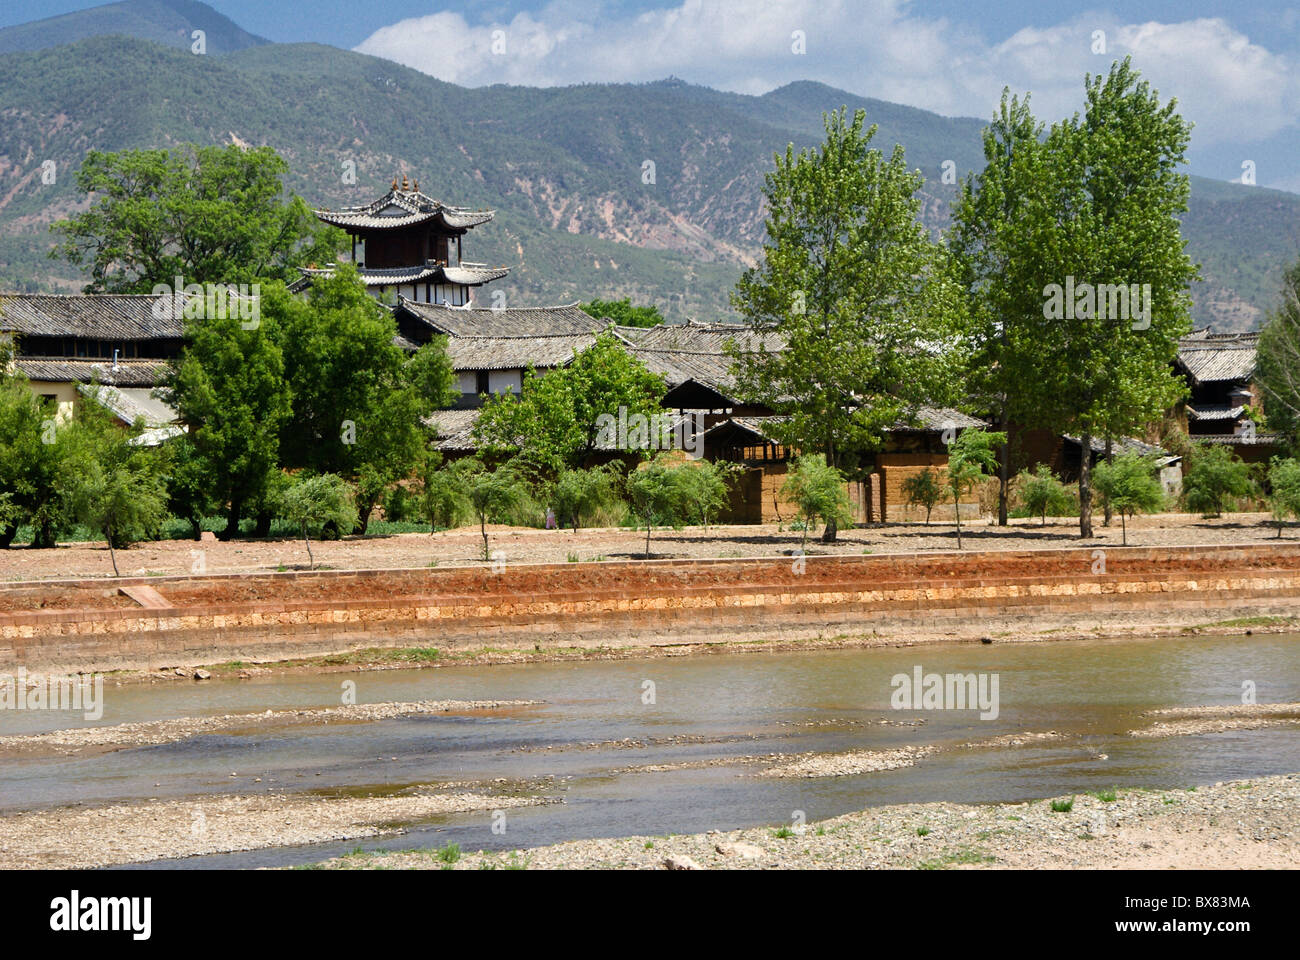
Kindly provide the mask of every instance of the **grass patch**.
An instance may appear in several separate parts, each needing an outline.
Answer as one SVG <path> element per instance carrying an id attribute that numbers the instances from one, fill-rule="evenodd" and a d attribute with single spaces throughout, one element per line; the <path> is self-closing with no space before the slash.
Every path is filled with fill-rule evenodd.
<path id="1" fill-rule="evenodd" d="M 787 826 L 783 826 L 771 832 L 776 839 L 787 839 L 795 835 L 793 830 Z"/>
<path id="2" fill-rule="evenodd" d="M 1218 621 L 1205 625 L 1212 627 L 1249 627 L 1280 626 L 1294 624 L 1298 618 L 1281 616 L 1256 616 Z"/>
<path id="3" fill-rule="evenodd" d="M 1051 801 L 1051 811 L 1055 813 L 1067 813 L 1071 811 L 1075 801 L 1074 796 L 1067 799 L 1056 799 Z"/>
<path id="4" fill-rule="evenodd" d="M 452 843 L 443 848 L 433 851 L 433 855 L 441 862 L 448 865 L 453 864 L 461 859 L 461 851 L 459 845 L 455 843 Z"/>
<path id="5" fill-rule="evenodd" d="M 923 870 L 931 870 L 946 869 L 955 865 L 965 865 L 995 862 L 997 858 L 983 851 L 971 848 L 962 848 L 939 857 L 919 863 L 916 868 Z"/>
<path id="6" fill-rule="evenodd" d="M 1111 803 L 1117 800 L 1117 789 L 1113 787 L 1107 790 L 1098 791 L 1090 795 L 1095 797 L 1103 803 Z"/>
<path id="7" fill-rule="evenodd" d="M 930 834 L 930 829 L 926 827 L 919 827 L 914 831 L 918 837 L 922 837 L 926 836 Z"/>

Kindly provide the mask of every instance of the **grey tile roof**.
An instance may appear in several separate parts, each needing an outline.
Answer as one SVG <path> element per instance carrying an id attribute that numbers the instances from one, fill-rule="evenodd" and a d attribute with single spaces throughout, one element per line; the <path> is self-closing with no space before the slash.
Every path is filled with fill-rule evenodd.
<path id="1" fill-rule="evenodd" d="M 1236 421 L 1247 408 L 1243 405 L 1234 406 L 1218 405 L 1203 405 L 1195 408 L 1190 406 L 1186 407 L 1188 419 L 1194 421 Z"/>
<path id="2" fill-rule="evenodd" d="M 121 360 L 115 365 L 109 360 L 80 360 L 61 358 L 20 357 L 14 360 L 17 369 L 30 380 L 67 383 L 89 383 L 96 380 L 103 384 L 112 384 L 117 386 L 152 387 L 159 385 L 168 368 L 168 362 L 160 360 Z"/>
<path id="3" fill-rule="evenodd" d="M 573 360 L 575 353 L 585 350 L 595 342 L 597 336 L 591 333 L 540 336 L 500 337 L 449 337 L 447 352 L 455 371 L 522 369 L 532 366 L 538 369 L 548 369 L 566 365 Z"/>
<path id="4" fill-rule="evenodd" d="M 495 216 L 492 210 L 475 210 L 448 206 L 420 191 L 394 189 L 369 204 L 337 210 L 318 209 L 313 212 L 320 220 L 348 229 L 382 229 L 399 228 L 432 221 L 453 230 L 466 229 L 489 221 Z"/>
<path id="5" fill-rule="evenodd" d="M 477 450 L 477 444 L 471 434 L 481 412 L 480 408 L 438 411 L 423 421 L 434 430 L 435 441 L 433 445 L 435 449 L 451 452 L 473 452 Z"/>
<path id="6" fill-rule="evenodd" d="M 365 287 L 376 287 L 425 282 L 436 283 L 444 282 L 468 285 L 479 285 L 506 276 L 510 271 L 506 268 L 493 268 L 474 266 L 444 267 L 434 262 L 423 265 L 399 268 L 365 269 L 357 271 Z M 300 268 L 303 277 L 295 281 L 293 287 L 295 292 L 304 288 L 312 277 L 332 277 L 336 269 L 332 267 L 314 268 Z"/>
<path id="7" fill-rule="evenodd" d="M 492 309 L 477 307 L 466 308 L 428 304 L 400 298 L 398 308 L 436 332 L 454 337 L 527 337 L 568 335 L 599 332 L 608 325 L 606 321 L 591 317 L 574 304 L 550 307 Z"/>
<path id="8" fill-rule="evenodd" d="M 183 319 L 170 317 L 171 309 L 154 311 L 154 306 L 165 298 L 146 294 L 138 295 L 105 294 L 95 295 L 60 295 L 0 294 L 0 331 L 37 336 L 61 336 L 91 339 L 135 341 L 162 338 L 180 338 L 183 334 Z"/>
<path id="9" fill-rule="evenodd" d="M 1169 456 L 1169 452 L 1158 446 L 1131 437 L 1114 438 L 1112 445 L 1112 455 L 1118 455 L 1129 453 L 1135 453 L 1141 456 L 1150 456 L 1160 458 Z M 1105 438 L 1090 437 L 1090 448 L 1094 453 L 1105 454 Z M 1063 435 L 1063 439 L 1077 446 L 1082 442 L 1078 436 Z"/>
<path id="10" fill-rule="evenodd" d="M 1179 341 L 1178 362 L 1195 383 L 1204 383 L 1230 381 L 1249 381 L 1254 375 L 1259 333 L 1229 334 L 1211 334 L 1206 330 L 1197 332 Z"/>
<path id="11" fill-rule="evenodd" d="M 147 426 L 165 426 L 176 420 L 176 412 L 161 401 L 151 396 L 149 389 L 135 388 L 121 388 L 105 385 L 79 384 L 78 389 L 82 394 L 95 400 L 107 409 L 128 426 L 135 425 L 142 420 Z"/>

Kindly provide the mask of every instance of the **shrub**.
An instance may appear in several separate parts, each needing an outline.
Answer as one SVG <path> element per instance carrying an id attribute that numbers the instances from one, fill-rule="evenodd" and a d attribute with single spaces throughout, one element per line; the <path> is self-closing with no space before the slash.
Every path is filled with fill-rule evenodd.
<path id="1" fill-rule="evenodd" d="M 1123 531 L 1123 544 L 1127 545 L 1126 526 L 1126 516 L 1139 512 L 1152 512 L 1160 509 L 1164 503 L 1164 493 L 1152 461 L 1135 453 L 1127 453 L 1098 464 L 1094 473 L 1094 486 L 1102 500 L 1120 513 Z"/>
<path id="2" fill-rule="evenodd" d="M 806 454 L 797 458 L 794 470 L 782 486 L 782 496 L 797 503 L 803 522 L 803 537 L 801 543 L 806 543 L 809 528 L 820 518 L 827 526 L 851 525 L 853 521 L 844 475 L 837 469 L 827 464 L 825 456 L 820 454 Z"/>
<path id="3" fill-rule="evenodd" d="M 901 489 L 907 503 L 912 506 L 921 506 L 925 508 L 926 514 L 925 524 L 929 524 L 933 507 L 943 500 L 944 492 L 939 472 L 928 467 L 921 472 L 905 478 Z"/>
<path id="4" fill-rule="evenodd" d="M 1020 491 L 1019 496 L 1020 502 L 1030 514 L 1039 516 L 1044 527 L 1049 513 L 1055 516 L 1070 511 L 1074 506 L 1072 498 L 1067 488 L 1052 472 L 1048 464 L 1039 464 L 1034 471 L 1022 471 L 1018 478 Z"/>
<path id="5" fill-rule="evenodd" d="M 1197 443 L 1189 458 L 1183 480 L 1183 495 L 1187 508 L 1208 518 L 1221 516 L 1233 499 L 1252 495 L 1255 491 L 1250 466 L 1243 462 L 1228 445 Z"/>
<path id="6" fill-rule="evenodd" d="M 339 476 L 329 473 L 295 481 L 282 496 L 277 515 L 299 530 L 308 550 L 310 567 L 314 568 L 314 558 L 310 545 L 310 535 L 331 524 L 344 531 L 352 530 L 358 522 L 352 487 Z"/>
<path id="7" fill-rule="evenodd" d="M 1274 457 L 1270 463 L 1268 478 L 1270 490 L 1268 501 L 1273 516 L 1278 528 L 1278 538 L 1282 535 L 1283 522 L 1289 517 L 1300 518 L 1300 464 L 1295 459 Z"/>

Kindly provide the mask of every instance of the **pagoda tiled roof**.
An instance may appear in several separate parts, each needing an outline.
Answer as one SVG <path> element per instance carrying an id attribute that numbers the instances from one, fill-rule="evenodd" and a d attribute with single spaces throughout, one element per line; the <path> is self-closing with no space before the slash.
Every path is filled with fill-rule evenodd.
<path id="1" fill-rule="evenodd" d="M 313 211 L 320 220 L 347 229 L 391 229 L 402 228 L 426 222 L 436 222 L 450 230 L 465 230 L 489 221 L 495 216 L 493 210 L 476 210 L 448 206 L 420 191 L 392 189 L 387 194 L 368 204 L 336 210 L 317 209 Z"/>
<path id="2" fill-rule="evenodd" d="M 397 268 L 364 268 L 357 271 L 365 287 L 393 286 L 412 283 L 448 283 L 477 286 L 505 276 L 510 272 L 506 267 L 491 268 L 475 264 L 446 267 L 432 262 L 421 265 Z M 311 277 L 331 277 L 335 271 L 334 267 L 318 268 L 299 268 L 303 276 L 289 287 L 294 292 L 298 292 L 309 284 Z"/>

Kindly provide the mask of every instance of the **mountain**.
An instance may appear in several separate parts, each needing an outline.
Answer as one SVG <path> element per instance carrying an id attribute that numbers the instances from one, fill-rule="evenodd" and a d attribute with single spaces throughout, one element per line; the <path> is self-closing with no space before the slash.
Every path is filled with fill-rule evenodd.
<path id="1" fill-rule="evenodd" d="M 909 162 L 925 174 L 923 220 L 934 232 L 946 227 L 955 187 L 941 183 L 946 160 L 958 176 L 981 165 L 980 120 L 950 117 L 857 96 L 816 83 L 794 83 L 759 97 L 719 92 L 673 80 L 637 85 L 590 84 L 546 89 L 504 86 L 464 89 L 382 59 L 312 44 L 253 44 L 220 57 L 201 57 L 145 39 L 104 35 L 53 48 L 0 55 L 0 288 L 76 290 L 83 281 L 67 265 L 46 259 L 48 225 L 85 203 L 75 188 L 75 169 L 88 149 L 167 147 L 187 142 L 269 144 L 291 165 L 287 185 L 317 207 L 362 203 L 382 194 L 395 174 L 407 173 L 446 203 L 497 209 L 497 218 L 466 239 L 466 257 L 512 267 L 511 276 L 494 284 L 512 305 L 627 296 L 659 305 L 671 318 L 726 316 L 729 290 L 763 241 L 761 187 L 775 151 L 816 145 L 822 137 L 822 111 L 845 105 L 866 110 L 883 152 L 902 142 Z M 1224 330 L 1252 328 L 1274 301 L 1282 269 L 1300 254 L 1300 195 L 1193 178 L 1193 196 L 1184 234 L 1208 281 L 1196 289 L 1195 319 Z M 55 161 L 56 183 L 42 183 L 42 163 Z M 343 171 L 354 163 L 357 183 L 344 183 Z"/>
<path id="2" fill-rule="evenodd" d="M 0 29 L 0 54 L 51 48 L 96 36 L 117 35 L 135 38 L 189 50 L 194 42 L 191 34 L 197 29 L 205 32 L 206 54 L 223 54 L 270 42 L 246 31 L 207 5 L 193 0 L 124 0 L 124 1 Z"/>

